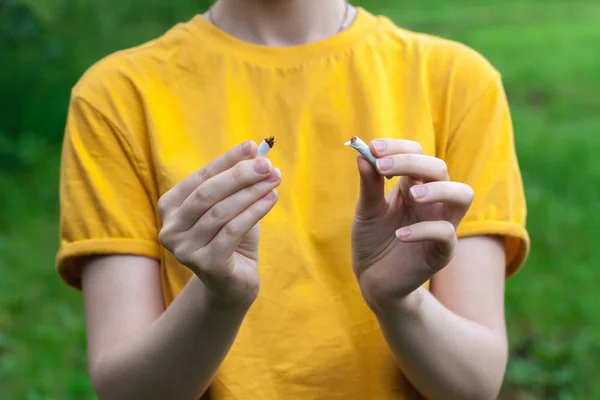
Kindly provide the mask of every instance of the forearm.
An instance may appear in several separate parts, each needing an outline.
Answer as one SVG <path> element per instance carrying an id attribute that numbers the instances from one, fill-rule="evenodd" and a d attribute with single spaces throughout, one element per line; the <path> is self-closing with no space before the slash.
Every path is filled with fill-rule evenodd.
<path id="1" fill-rule="evenodd" d="M 169 308 L 151 325 L 137 336 L 125 339 L 102 354 L 91 368 L 92 378 L 100 399 L 198 399 L 206 390 L 234 341 L 248 307 L 244 307 L 234 310 L 212 306 L 208 300 L 206 290 L 199 278 L 193 277 Z"/>
<path id="2" fill-rule="evenodd" d="M 405 375 L 422 395 L 430 399 L 477 399 L 488 400 L 496 398 L 502 383 L 507 361 L 507 346 L 505 334 L 461 317 L 445 307 L 429 292 L 422 288 L 409 296 L 404 304 L 394 309 L 383 310 L 377 313 L 378 320 L 387 342 L 395 355 Z"/>

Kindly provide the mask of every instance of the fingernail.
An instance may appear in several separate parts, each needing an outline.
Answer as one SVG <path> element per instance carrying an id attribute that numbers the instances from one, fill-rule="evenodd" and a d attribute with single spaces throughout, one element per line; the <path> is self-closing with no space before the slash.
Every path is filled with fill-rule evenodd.
<path id="1" fill-rule="evenodd" d="M 376 161 L 378 169 L 381 171 L 386 171 L 390 169 L 393 165 L 393 160 L 390 158 L 381 158 Z"/>
<path id="2" fill-rule="evenodd" d="M 378 153 L 383 153 L 386 149 L 386 144 L 384 141 L 378 140 L 374 140 L 372 143 L 374 148 L 376 149 Z"/>
<path id="3" fill-rule="evenodd" d="M 428 191 L 427 187 L 425 186 L 413 186 L 409 189 L 414 199 L 418 199 L 423 198 L 427 195 Z"/>
<path id="4" fill-rule="evenodd" d="M 274 183 L 279 181 L 280 180 L 282 175 L 281 174 L 280 170 L 277 168 L 275 168 L 272 172 L 270 176 L 266 179 L 266 182 L 270 183 Z"/>
<path id="5" fill-rule="evenodd" d="M 268 162 L 266 158 L 262 158 L 260 159 L 254 163 L 254 169 L 256 173 L 261 174 L 265 174 L 270 172 L 271 171 L 271 167 L 270 162 Z"/>
<path id="6" fill-rule="evenodd" d="M 411 234 L 412 232 L 410 228 L 402 228 L 396 232 L 396 236 L 400 239 L 404 239 L 408 238 Z"/>
<path id="7" fill-rule="evenodd" d="M 245 156 L 250 155 L 252 148 L 252 144 L 249 140 L 242 145 L 242 149 L 241 150 L 243 155 Z"/>

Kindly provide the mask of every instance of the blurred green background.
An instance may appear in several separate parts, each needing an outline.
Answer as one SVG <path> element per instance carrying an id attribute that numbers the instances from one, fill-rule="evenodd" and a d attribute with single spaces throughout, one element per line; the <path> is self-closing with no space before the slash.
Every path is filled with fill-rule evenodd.
<path id="1" fill-rule="evenodd" d="M 517 146 L 528 198 L 530 232 L 534 249 L 525 268 L 507 283 L 507 312 L 511 345 L 511 360 L 502 399 L 600 399 L 600 317 L 597 286 L 600 281 L 600 218 L 596 208 L 600 193 L 600 163 L 592 160 L 600 151 L 600 3 L 596 0 L 452 0 L 377 0 L 357 2 L 375 12 L 386 14 L 405 27 L 462 41 L 484 54 L 502 72 L 514 115 Z M 69 90 L 87 67 L 106 54 L 156 37 L 174 24 L 204 10 L 208 2 L 188 0 L 0 0 L 0 305 L 0 400 L 94 399 L 86 370 L 84 327 L 80 294 L 64 286 L 54 273 L 53 260 L 57 245 L 57 195 L 58 165 Z"/>

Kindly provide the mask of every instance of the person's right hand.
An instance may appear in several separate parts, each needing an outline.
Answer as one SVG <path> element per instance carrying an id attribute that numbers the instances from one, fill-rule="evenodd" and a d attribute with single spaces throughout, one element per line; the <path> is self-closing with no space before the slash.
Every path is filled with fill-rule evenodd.
<path id="1" fill-rule="evenodd" d="M 259 281 L 257 269 L 259 234 L 258 223 L 276 204 L 278 197 L 276 187 L 281 183 L 281 174 L 267 158 L 257 157 L 257 145 L 250 141 L 237 146 L 186 178 L 162 196 L 157 204 L 163 223 L 159 236 L 160 243 L 174 255 L 179 262 L 191 270 L 206 286 L 215 300 L 229 305 L 250 305 L 258 295 Z"/>

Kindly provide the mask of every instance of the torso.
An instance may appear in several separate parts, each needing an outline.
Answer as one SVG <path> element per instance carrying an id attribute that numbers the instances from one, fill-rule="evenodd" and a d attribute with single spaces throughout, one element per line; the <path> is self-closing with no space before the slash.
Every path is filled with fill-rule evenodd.
<path id="1" fill-rule="evenodd" d="M 389 137 L 419 141 L 426 154 L 439 155 L 440 128 L 445 123 L 430 96 L 428 72 L 419 54 L 418 39 L 394 36 L 392 25 L 360 10 L 356 23 L 360 32 L 347 31 L 333 41 L 300 48 L 297 53 L 287 48 L 279 58 L 275 50 L 263 50 L 247 45 L 230 52 L 220 51 L 219 46 L 240 45 L 216 31 L 200 16 L 151 45 L 129 55 L 117 80 L 130 73 L 129 83 L 143 102 L 136 116 L 120 122 L 132 128 L 151 177 L 147 183 L 155 200 L 184 178 L 240 142 L 274 136 L 278 142 L 268 156 L 283 174 L 278 204 L 261 223 L 260 262 L 261 291 L 211 389 L 214 399 L 403 399 L 406 395 L 400 372 L 381 335 L 376 320 L 363 301 L 350 264 L 350 232 L 359 185 L 355 151 L 342 144 L 355 134 L 367 142 L 374 138 Z M 160 260 L 165 302 L 167 306 L 187 283 L 191 273 L 164 250 Z M 386 182 L 390 189 L 396 180 Z"/>

